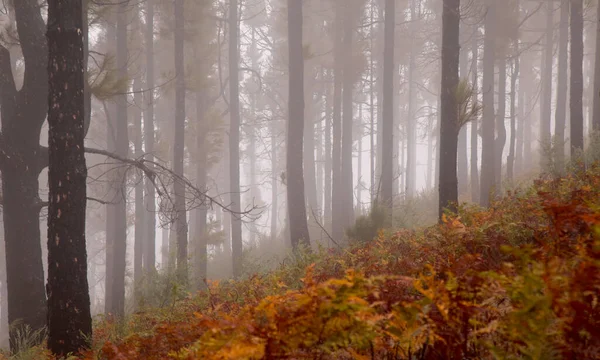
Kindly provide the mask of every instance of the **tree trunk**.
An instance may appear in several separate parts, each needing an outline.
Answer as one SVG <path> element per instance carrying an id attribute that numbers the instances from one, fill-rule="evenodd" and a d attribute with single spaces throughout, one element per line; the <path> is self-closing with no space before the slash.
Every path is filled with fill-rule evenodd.
<path id="1" fill-rule="evenodd" d="M 470 161 L 470 172 L 471 194 L 471 201 L 474 203 L 479 203 L 480 193 L 479 178 L 479 162 L 478 158 L 479 150 L 479 144 L 478 123 L 479 119 L 473 119 L 470 124 L 471 128 L 470 139 L 471 144 Z M 478 70 L 479 52 L 478 45 L 479 27 L 476 25 L 472 40 L 471 48 L 472 54 L 472 58 L 471 69 L 473 94 L 478 94 Z"/>
<path id="2" fill-rule="evenodd" d="M 315 126 L 314 115 L 315 113 L 313 97 L 314 80 L 311 67 L 307 67 L 307 71 L 304 72 L 304 98 L 308 100 L 305 103 L 305 115 L 303 123 L 304 140 L 303 143 L 303 159 L 305 190 L 308 209 L 308 217 L 313 219 L 313 213 L 318 216 L 319 211 L 318 207 L 316 178 L 315 165 Z"/>
<path id="3" fill-rule="evenodd" d="M 353 149 L 353 97 L 356 72 L 353 59 L 353 43 L 354 21 L 354 14 L 357 10 L 358 4 L 356 0 L 346 1 L 345 12 L 343 47 L 344 52 L 343 87 L 343 110 L 342 133 L 342 158 L 341 162 L 342 174 L 341 178 L 342 184 L 342 191 L 341 195 L 342 207 L 341 209 L 342 213 L 341 223 L 344 231 L 354 222 L 354 209 L 353 202 L 354 198 L 352 157 Z"/>
<path id="4" fill-rule="evenodd" d="M 68 1 L 50 0 L 48 4 L 48 28 L 47 35 L 49 54 L 48 72 L 49 76 L 49 177 L 48 242 L 48 347 L 56 356 L 64 356 L 90 346 L 92 330 L 87 275 L 87 259 L 85 233 L 87 171 L 84 152 L 85 123 L 84 61 L 81 1 L 74 0 Z"/>
<path id="5" fill-rule="evenodd" d="M 408 108 L 406 122 L 406 166 L 401 168 L 401 172 L 406 176 L 406 191 L 405 195 L 407 199 L 411 199 L 415 195 L 416 189 L 417 157 L 416 130 L 417 121 L 414 115 L 415 82 L 414 75 L 416 71 L 414 42 L 416 22 L 416 12 L 417 0 L 410 0 L 410 17 L 411 21 L 410 25 L 410 47 L 408 75 Z"/>
<path id="6" fill-rule="evenodd" d="M 395 44 L 395 0 L 386 0 L 385 4 L 384 37 L 384 41 L 383 102 L 382 107 L 383 119 L 381 131 L 382 135 L 382 162 L 380 202 L 388 208 L 388 225 L 391 225 L 393 200 L 393 161 L 393 145 L 394 111 L 393 100 L 394 88 L 393 77 L 395 58 L 394 60 Z"/>
<path id="7" fill-rule="evenodd" d="M 330 225 L 332 220 L 332 140 L 331 136 L 332 128 L 332 98 L 331 87 L 327 86 L 325 93 L 325 142 L 324 140 L 325 152 L 324 179 L 325 182 L 324 187 L 324 221 L 325 225 Z M 329 72 L 327 72 L 326 79 L 328 82 L 330 79 Z"/>
<path id="8" fill-rule="evenodd" d="M 194 277 L 196 282 L 196 289 L 204 288 L 207 275 L 207 266 L 208 262 L 207 253 L 207 217 L 209 204 L 203 204 L 195 210 L 195 233 L 193 237 L 195 266 L 196 276 Z M 205 119 L 204 97 L 201 92 L 196 92 L 196 115 L 197 119 L 196 148 L 196 182 L 197 188 L 207 192 L 207 173 L 208 169 L 207 146 L 208 135 L 207 130 L 208 125 Z"/>
<path id="9" fill-rule="evenodd" d="M 288 33 L 289 55 L 289 114 L 287 132 L 286 170 L 287 174 L 287 197 L 290 233 L 292 248 L 296 250 L 299 245 L 310 246 L 310 241 L 307 222 L 306 211 L 303 166 L 303 145 L 304 115 L 304 64 L 302 34 L 303 15 L 302 8 L 302 2 L 292 0 L 288 0 Z"/>
<path id="10" fill-rule="evenodd" d="M 230 163 L 229 164 L 230 188 L 230 196 L 231 210 L 235 213 L 240 213 L 241 209 L 240 188 L 240 153 L 239 149 L 240 137 L 240 110 L 239 87 L 239 51 L 238 47 L 239 37 L 238 0 L 230 0 L 229 19 L 229 75 L 230 103 L 229 107 L 230 113 L 229 146 Z M 239 278 L 242 273 L 242 251 L 243 251 L 241 219 L 237 216 L 231 216 L 231 241 L 233 268 L 233 274 L 235 278 Z"/>
<path id="11" fill-rule="evenodd" d="M 558 78 L 556 94 L 555 127 L 555 170 L 560 173 L 564 170 L 565 154 L 565 139 L 566 111 L 568 80 L 568 47 L 569 25 L 569 0 L 562 0 L 561 5 L 558 62 Z"/>
<path id="12" fill-rule="evenodd" d="M 571 143 L 571 157 L 574 161 L 579 155 L 579 152 L 583 150 L 584 145 L 583 126 L 583 106 L 582 102 L 583 94 L 583 17 L 583 0 L 573 0 L 571 3 L 571 72 L 570 97 L 570 121 L 571 127 L 570 131 Z"/>
<path id="13" fill-rule="evenodd" d="M 334 52 L 334 83 L 333 106 L 333 127 L 332 172 L 332 236 L 336 241 L 340 241 L 344 238 L 343 211 L 343 198 L 341 157 L 342 145 L 342 117 L 341 113 L 342 99 L 342 74 L 343 70 L 342 66 L 343 62 L 342 34 L 344 17 L 342 13 L 345 2 L 341 0 L 337 0 L 335 9 Z"/>
<path id="14" fill-rule="evenodd" d="M 502 165 L 503 153 L 506 142 L 506 129 L 505 125 L 506 113 L 506 96 L 507 74 L 507 59 L 504 53 L 502 54 L 498 62 L 499 73 L 498 78 L 498 110 L 496 116 L 496 136 L 494 147 L 495 152 L 494 156 L 495 176 L 494 185 L 496 195 L 500 192 L 502 184 Z"/>
<path id="15" fill-rule="evenodd" d="M 458 72 L 459 68 L 460 45 L 459 36 L 460 4 L 460 0 L 443 0 L 444 5 L 442 19 L 442 49 L 441 62 L 442 66 L 441 105 L 440 144 L 439 205 L 439 217 L 441 221 L 445 209 L 455 210 L 458 200 L 457 158 L 458 126 L 458 116 L 455 92 L 459 82 Z"/>
<path id="16" fill-rule="evenodd" d="M 39 195 L 38 177 L 41 171 L 48 163 L 48 154 L 39 145 L 41 128 L 47 114 L 47 96 L 48 92 L 47 69 L 47 44 L 44 36 L 45 26 L 37 1 L 33 0 L 14 1 L 14 12 L 19 39 L 29 39 L 20 42 L 25 70 L 22 88 L 18 92 L 14 80 L 9 50 L 0 46 L 0 79 L 1 143 L 0 169 L 2 173 L 3 212 L 8 300 L 8 322 L 12 325 L 10 329 L 10 339 L 11 351 L 18 351 L 17 335 L 28 325 L 34 331 L 43 328 L 46 324 L 46 303 L 39 221 L 41 206 Z"/>
<path id="17" fill-rule="evenodd" d="M 154 161 L 154 85 L 155 81 L 154 76 L 154 0 L 146 0 L 146 27 L 144 32 L 146 65 L 146 74 L 145 81 L 146 93 L 144 117 L 144 142 L 146 159 L 150 161 Z M 147 210 L 144 248 L 143 268 L 148 273 L 152 273 L 156 270 L 155 266 L 156 262 L 155 248 L 156 248 L 156 213 L 155 189 L 153 184 L 149 179 L 145 179 L 145 188 L 146 192 L 145 201 L 145 206 Z"/>
<path id="18" fill-rule="evenodd" d="M 185 29 L 184 20 L 184 0 L 175 0 L 174 6 L 175 26 L 174 47 L 176 84 L 175 85 L 175 115 L 174 160 L 173 167 L 174 173 L 178 176 L 183 177 L 184 173 L 184 161 L 185 119 L 186 115 L 185 110 L 185 91 L 184 48 L 184 35 Z M 186 209 L 185 184 L 181 181 L 176 180 L 174 183 L 175 221 L 175 226 L 177 242 L 177 271 L 182 283 L 187 284 L 188 276 L 187 260 L 188 256 L 188 231 Z"/>
<path id="19" fill-rule="evenodd" d="M 544 153 L 544 149 L 548 148 L 551 142 L 551 99 L 552 95 L 553 57 L 553 29 L 554 25 L 553 20 L 553 1 L 549 1 L 545 3 L 547 7 L 546 20 L 546 37 L 542 60 L 542 73 L 541 78 L 542 84 L 540 104 L 540 164 L 543 171 L 549 168 L 548 158 L 551 154 Z"/>
<path id="20" fill-rule="evenodd" d="M 494 73 L 496 38 L 496 4 L 494 0 L 488 1 L 485 22 L 484 54 L 483 63 L 483 82 L 482 86 L 483 100 L 482 133 L 482 159 L 480 189 L 480 204 L 485 207 L 490 206 L 491 194 L 494 184 L 495 175 L 494 156 L 494 129 L 495 125 L 494 102 Z"/>
<path id="21" fill-rule="evenodd" d="M 147 227 L 145 223 L 146 215 L 144 204 L 144 174 L 138 171 L 136 175 L 135 192 L 135 204 L 134 247 L 134 294 L 138 294 L 136 288 L 140 285 L 143 275 L 144 232 Z M 135 158 L 139 158 L 143 156 L 142 141 L 142 119 L 141 108 L 142 104 L 141 81 L 138 76 L 134 81 L 133 85 L 134 95 L 133 117 L 134 133 L 134 148 Z"/>
<path id="22" fill-rule="evenodd" d="M 271 196 L 272 200 L 270 217 L 271 223 L 271 238 L 274 239 L 277 237 L 278 229 L 277 230 L 278 218 L 278 180 L 279 182 L 277 156 L 278 152 L 277 135 L 277 130 L 276 121 L 272 118 L 270 123 L 271 141 L 271 189 L 272 191 Z"/>
<path id="23" fill-rule="evenodd" d="M 515 148 L 517 133 L 516 125 L 517 111 L 516 105 L 517 82 L 520 70 L 520 62 L 518 50 L 519 46 L 519 41 L 515 40 L 514 44 L 515 48 L 515 54 L 513 58 L 513 63 L 512 67 L 511 80 L 510 105 L 510 125 L 511 129 L 510 134 L 509 153 L 507 159 L 507 179 L 512 182 L 514 178 L 514 170 Z"/>
<path id="24" fill-rule="evenodd" d="M 457 165 L 457 172 L 459 188 L 459 194 L 463 194 L 468 191 L 469 179 L 468 167 L 469 163 L 467 149 L 467 134 L 468 126 L 464 125 L 459 129 L 458 142 Z M 461 46 L 459 62 L 459 76 L 461 80 L 468 81 L 469 72 L 468 51 L 466 44 Z M 461 31 L 462 39 L 466 36 L 466 31 Z M 461 39 L 461 43 L 464 41 Z"/>
<path id="25" fill-rule="evenodd" d="M 596 35 L 595 39 L 596 43 L 595 58 L 594 82 L 593 99 L 593 111 L 592 120 L 593 130 L 600 131 L 600 3 L 598 3 L 597 8 L 596 31 Z"/>
<path id="26" fill-rule="evenodd" d="M 126 174 L 124 169 L 119 168 L 114 170 L 113 188 L 115 197 L 107 216 L 113 216 L 113 234 L 106 234 L 112 238 L 112 264 L 111 297 L 108 312 L 120 319 L 124 316 L 125 300 L 126 241 L 127 237 L 127 209 L 125 196 L 126 190 Z M 115 139 L 115 151 L 119 156 L 127 157 L 129 148 L 127 118 L 127 95 L 123 93 L 116 96 L 116 118 L 112 120 L 110 126 L 112 130 L 111 137 Z M 116 64 L 120 78 L 128 77 L 127 64 L 128 59 L 127 44 L 127 3 L 120 3 L 117 15 L 116 39 L 117 47 Z"/>

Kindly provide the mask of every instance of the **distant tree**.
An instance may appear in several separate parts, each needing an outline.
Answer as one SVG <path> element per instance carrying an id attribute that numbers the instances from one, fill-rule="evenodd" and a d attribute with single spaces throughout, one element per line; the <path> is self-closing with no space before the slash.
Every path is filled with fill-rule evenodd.
<path id="1" fill-rule="evenodd" d="M 449 207 L 454 209 L 458 201 L 457 156 L 457 148 L 459 128 L 457 95 L 459 80 L 458 76 L 460 51 L 459 31 L 460 13 L 460 0 L 443 0 L 441 61 L 442 67 L 441 100 L 440 147 L 439 151 L 440 161 L 439 186 L 439 216 L 441 220 L 444 209 Z"/>
<path id="2" fill-rule="evenodd" d="M 175 89 L 175 127 L 173 168 L 176 175 L 180 177 L 184 176 L 184 161 L 185 119 L 186 115 L 185 108 L 185 95 L 186 97 L 184 62 L 184 39 L 185 33 L 184 0 L 175 0 L 174 4 L 175 32 L 175 47 L 174 52 L 176 84 Z M 186 208 L 185 184 L 177 179 L 174 183 L 175 209 L 176 214 L 175 223 L 177 242 L 177 268 L 178 274 L 183 282 L 187 283 L 188 232 Z"/>
<path id="3" fill-rule="evenodd" d="M 496 39 L 496 10 L 497 2 L 494 0 L 487 0 L 486 5 L 484 46 L 482 90 L 483 96 L 482 133 L 482 155 L 480 187 L 480 204 L 483 206 L 489 206 L 491 193 L 494 186 L 495 175 L 494 156 L 494 138 L 495 122 L 494 99 L 494 72 Z"/>
<path id="4" fill-rule="evenodd" d="M 595 63 L 594 81 L 593 96 L 593 118 L 592 122 L 594 131 L 600 131 L 600 3 L 598 3 L 597 8 L 596 32 L 596 36 L 595 38 L 596 42 Z"/>
<path id="5" fill-rule="evenodd" d="M 564 166 L 565 150 L 564 144 L 565 140 L 566 114 L 567 92 L 568 86 L 567 82 L 568 78 L 568 47 L 569 25 L 569 0 L 561 0 L 560 15 L 559 43 L 558 54 L 558 72 L 556 96 L 555 123 L 555 151 L 556 157 L 555 161 L 557 170 L 562 171 Z"/>
<path id="6" fill-rule="evenodd" d="M 289 83 L 289 112 L 287 138 L 287 158 L 286 171 L 288 176 L 287 185 L 287 192 L 289 219 L 290 235 L 292 247 L 296 249 L 300 244 L 310 246 L 310 241 L 307 222 L 305 199 L 303 165 L 303 142 L 304 118 L 304 64 L 302 36 L 302 26 L 303 22 L 302 1 L 288 0 Z"/>
<path id="7" fill-rule="evenodd" d="M 582 151 L 584 146 L 583 125 L 583 105 L 582 101 L 583 97 L 583 53 L 584 48 L 583 41 L 583 0 L 572 0 L 571 5 L 570 30 L 571 36 L 571 72 L 570 95 L 570 119 L 571 157 L 576 156 L 578 151 Z"/>
<path id="8" fill-rule="evenodd" d="M 235 213 L 240 213 L 241 206 L 240 185 L 240 107 L 239 84 L 239 47 L 238 49 L 240 31 L 239 27 L 238 10 L 238 0 L 230 0 L 229 3 L 229 71 L 229 106 L 230 118 L 229 141 L 229 162 L 230 190 L 231 210 Z M 233 271 L 234 278 L 242 275 L 242 253 L 243 249 L 242 236 L 242 227 L 241 220 L 238 215 L 233 215 L 231 221 L 231 232 Z"/>
<path id="9" fill-rule="evenodd" d="M 393 161 L 393 145 L 394 141 L 393 137 L 394 115 L 393 97 L 394 91 L 393 74 L 394 70 L 395 18 L 395 12 L 396 4 L 395 0 L 386 0 L 385 4 L 384 33 L 383 78 L 383 103 L 382 107 L 383 115 L 382 140 L 382 164 L 381 185 L 380 200 L 390 211 L 390 217 L 393 203 Z"/>
<path id="10" fill-rule="evenodd" d="M 49 151 L 49 199 L 48 222 L 48 348 L 59 357 L 89 347 L 92 331 L 87 274 L 87 259 L 85 233 L 86 211 L 86 185 L 87 171 L 84 150 L 85 129 L 84 58 L 82 2 L 78 0 L 48 0 L 47 38 L 49 54 L 48 63 L 49 91 L 48 95 Z"/>

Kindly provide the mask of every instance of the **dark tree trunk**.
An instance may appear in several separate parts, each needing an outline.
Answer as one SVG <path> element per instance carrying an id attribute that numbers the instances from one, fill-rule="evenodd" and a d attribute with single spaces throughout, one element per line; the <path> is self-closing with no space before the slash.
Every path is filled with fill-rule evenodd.
<path id="1" fill-rule="evenodd" d="M 175 16 L 175 39 L 174 43 L 175 69 L 176 82 L 175 87 L 175 113 L 174 162 L 173 167 L 174 173 L 178 176 L 183 177 L 184 173 L 184 167 L 185 113 L 185 83 L 184 60 L 184 33 L 185 29 L 184 20 L 184 0 L 175 0 L 174 14 Z M 182 181 L 174 181 L 175 222 L 175 226 L 177 242 L 177 271 L 183 283 L 187 285 L 188 271 L 187 265 L 188 249 L 188 230 L 186 212 L 185 185 Z"/>
<path id="2" fill-rule="evenodd" d="M 439 202 L 439 217 L 441 221 L 444 209 L 455 210 L 458 200 L 457 157 L 457 146 L 459 129 L 458 124 L 458 116 L 455 92 L 459 82 L 458 72 L 459 68 L 460 45 L 459 38 L 460 0 L 443 0 L 442 29 L 442 46 L 441 65 L 442 69 L 441 100 L 440 147 Z"/>
<path id="3" fill-rule="evenodd" d="M 87 171 L 84 152 L 84 141 L 85 133 L 84 58 L 82 22 L 82 3 L 77 0 L 66 1 L 52 0 L 48 2 L 48 26 L 47 37 L 49 53 L 48 73 L 49 77 L 49 177 L 48 244 L 48 347 L 56 356 L 65 356 L 90 346 L 92 330 L 87 275 L 87 259 L 85 233 L 86 199 L 86 183 Z"/>
<path id="4" fill-rule="evenodd" d="M 15 18 L 26 71 L 21 89 L 17 91 L 14 81 L 9 51 L 5 47 L 0 47 L 0 94 L 2 126 L 2 132 L 0 136 L 0 169 L 2 173 L 3 212 L 8 300 L 8 322 L 12 325 L 10 331 L 10 345 L 13 352 L 18 351 L 17 334 L 27 325 L 34 331 L 43 328 L 46 324 L 46 303 L 39 222 L 41 203 L 38 192 L 38 177 L 41 171 L 48 163 L 48 154 L 39 145 L 40 131 L 47 114 L 47 102 L 42 100 L 47 98 L 48 91 L 47 64 L 47 45 L 45 37 L 45 26 L 37 1 L 33 0 L 14 1 Z"/>
<path id="5" fill-rule="evenodd" d="M 487 10 L 485 18 L 485 31 L 484 46 L 483 69 L 483 82 L 482 86 L 483 100 L 482 133 L 482 159 L 480 189 L 480 204 L 485 207 L 489 206 L 491 194 L 494 184 L 495 175 L 494 156 L 494 134 L 495 130 L 494 97 L 494 73 L 496 38 L 496 2 L 493 0 L 487 2 Z"/>
<path id="6" fill-rule="evenodd" d="M 479 202 L 480 192 L 479 179 L 479 165 L 478 161 L 479 149 L 478 119 L 474 119 L 471 122 L 471 129 L 470 140 L 471 144 L 470 165 L 471 199 L 472 202 L 477 203 Z M 474 94 L 478 94 L 478 63 L 479 53 L 478 45 L 479 27 L 476 26 L 474 32 L 471 46 L 472 54 L 471 72 L 472 78 L 472 88 Z"/>
<path id="7" fill-rule="evenodd" d="M 555 164 L 557 172 L 562 172 L 564 168 L 565 154 L 565 138 L 566 116 L 568 69 L 568 48 L 569 26 L 569 0 L 562 0 L 561 5 L 558 62 L 558 78 L 556 94 L 555 127 Z"/>
<path id="8" fill-rule="evenodd" d="M 494 185 L 496 194 L 498 194 L 501 188 L 502 180 L 502 163 L 503 153 L 506 142 L 506 129 L 505 125 L 506 113 L 506 96 L 507 74 L 507 58 L 503 53 L 498 62 L 498 68 L 499 72 L 498 79 L 498 110 L 496 116 L 496 137 L 494 147 L 495 152 L 494 155 L 494 164 L 495 168 L 494 172 L 495 176 Z"/>
<path id="9" fill-rule="evenodd" d="M 335 21 L 334 60 L 334 82 L 333 105 L 333 123 L 332 127 L 333 131 L 332 168 L 332 237 L 337 241 L 344 239 L 343 212 L 343 205 L 342 168 L 341 164 L 342 138 L 342 116 L 341 112 L 342 100 L 342 74 L 343 70 L 342 66 L 343 62 L 342 34 L 343 26 L 343 8 L 346 3 L 341 0 L 336 0 Z"/>
<path id="10" fill-rule="evenodd" d="M 229 19 L 229 76 L 230 102 L 229 106 L 230 114 L 229 145 L 229 158 L 230 196 L 231 210 L 235 213 L 240 213 L 241 208 L 240 189 L 240 152 L 239 148 L 240 138 L 240 110 L 239 87 L 239 52 L 238 45 L 239 41 L 238 0 L 230 0 Z M 243 249 L 242 236 L 242 226 L 240 217 L 235 215 L 231 217 L 231 241 L 233 268 L 233 275 L 237 278 L 241 276 L 242 272 L 242 253 Z"/>
<path id="11" fill-rule="evenodd" d="M 583 17 L 583 0 L 573 0 L 571 3 L 571 72 L 570 97 L 570 120 L 571 156 L 573 160 L 578 156 L 578 152 L 583 150 L 584 145 L 583 126 L 583 106 L 582 102 L 583 94 Z"/>
<path id="12" fill-rule="evenodd" d="M 145 81 L 146 93 L 144 117 L 144 142 L 146 157 L 149 161 L 154 161 L 154 58 L 154 0 L 146 0 L 146 21 L 144 35 L 145 42 L 146 74 Z M 145 185 L 145 205 L 147 213 L 144 249 L 143 268 L 147 273 L 151 273 L 155 271 L 156 258 L 155 254 L 156 240 L 156 217 L 155 189 L 151 181 L 146 178 Z"/>
<path id="13" fill-rule="evenodd" d="M 596 33 L 595 39 L 596 43 L 595 58 L 594 82 L 593 89 L 593 106 L 592 125 L 594 131 L 600 131 L 600 3 L 598 3 L 597 8 Z"/>
<path id="14" fill-rule="evenodd" d="M 307 222 L 306 211 L 303 166 L 303 146 L 304 116 L 304 66 L 302 34 L 303 15 L 302 8 L 302 2 L 292 0 L 288 0 L 288 33 L 289 55 L 289 114 L 287 130 L 287 157 L 286 161 L 287 183 L 287 197 L 291 243 L 294 250 L 300 245 L 310 246 L 310 241 Z"/>
<path id="15" fill-rule="evenodd" d="M 552 95 L 553 57 L 553 29 L 554 25 L 553 20 L 553 1 L 546 2 L 547 7 L 546 20 L 546 34 L 545 47 L 542 59 L 542 71 L 541 80 L 542 84 L 540 103 L 540 163 L 542 170 L 548 169 L 548 157 L 552 154 L 545 154 L 543 150 L 549 146 L 551 141 L 551 99 Z"/>
<path id="16" fill-rule="evenodd" d="M 384 61 L 383 82 L 383 102 L 382 106 L 383 118 L 383 125 L 381 129 L 382 135 L 382 161 L 381 186 L 380 199 L 383 205 L 389 209 L 388 219 L 389 225 L 391 225 L 393 198 L 393 161 L 393 148 L 394 108 L 393 104 L 394 84 L 393 82 L 395 41 L 395 0 L 386 0 L 385 4 L 384 37 L 384 53 L 383 57 Z"/>
<path id="17" fill-rule="evenodd" d="M 342 207 L 341 209 L 342 213 L 341 223 L 344 231 L 354 222 L 354 209 L 353 200 L 354 200 L 352 155 L 353 149 L 353 97 L 356 72 L 353 59 L 353 48 L 354 14 L 357 10 L 358 3 L 356 0 L 346 1 L 344 13 L 345 13 L 343 44 L 344 57 L 343 82 L 343 108 L 342 131 L 342 146 L 341 171 L 342 191 L 341 195 Z"/>

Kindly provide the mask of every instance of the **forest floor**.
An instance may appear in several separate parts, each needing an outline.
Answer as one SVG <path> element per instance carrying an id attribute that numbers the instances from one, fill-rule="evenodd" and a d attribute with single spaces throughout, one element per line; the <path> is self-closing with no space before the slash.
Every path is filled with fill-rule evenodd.
<path id="1" fill-rule="evenodd" d="M 600 167 L 595 166 L 584 172 L 552 180 L 538 180 L 528 189 L 512 192 L 487 209 L 465 204 L 456 216 L 445 217 L 443 224 L 417 230 L 399 230 L 393 233 L 382 232 L 374 241 L 357 244 L 347 249 L 305 254 L 278 269 L 236 281 L 211 282 L 207 290 L 158 309 L 141 311 L 131 316 L 124 325 L 103 321 L 96 325 L 93 339 L 94 349 L 81 357 L 88 359 L 465 359 L 600 359 Z"/>

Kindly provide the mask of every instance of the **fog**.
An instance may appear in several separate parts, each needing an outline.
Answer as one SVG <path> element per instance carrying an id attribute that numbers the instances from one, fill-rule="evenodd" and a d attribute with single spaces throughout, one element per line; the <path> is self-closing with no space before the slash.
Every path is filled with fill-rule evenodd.
<path id="1" fill-rule="evenodd" d="M 570 159 L 588 144 L 587 134 L 600 125 L 600 101 L 594 96 L 600 84 L 592 75 L 599 70 L 596 2 L 526 0 L 185 0 L 84 1 L 85 143 L 87 170 L 87 207 L 85 227 L 91 315 L 111 314 L 122 317 L 144 306 L 162 306 L 173 294 L 156 290 L 179 280 L 191 291 L 203 290 L 209 281 L 238 278 L 278 266 L 299 249 L 341 248 L 357 240 L 356 219 L 372 219 L 373 209 L 386 209 L 380 227 L 413 229 L 437 223 L 445 208 L 455 209 L 458 202 L 487 206 L 498 196 L 528 183 L 540 174 L 563 174 Z M 47 3 L 35 0 L 6 0 L 1 12 L 0 97 L 2 132 L 0 136 L 3 217 L 0 289 L 0 343 L 9 347 L 9 321 L 40 329 L 46 321 L 42 310 L 48 273 L 48 170 L 37 157 L 48 149 L 47 90 L 35 84 L 48 65 L 36 63 L 36 52 L 45 49 L 45 33 L 32 28 L 48 21 Z M 460 4 L 460 26 L 444 31 L 443 3 Z M 10 83 L 20 93 L 18 110 L 11 110 Z M 443 95 L 455 92 L 454 101 Z"/>

